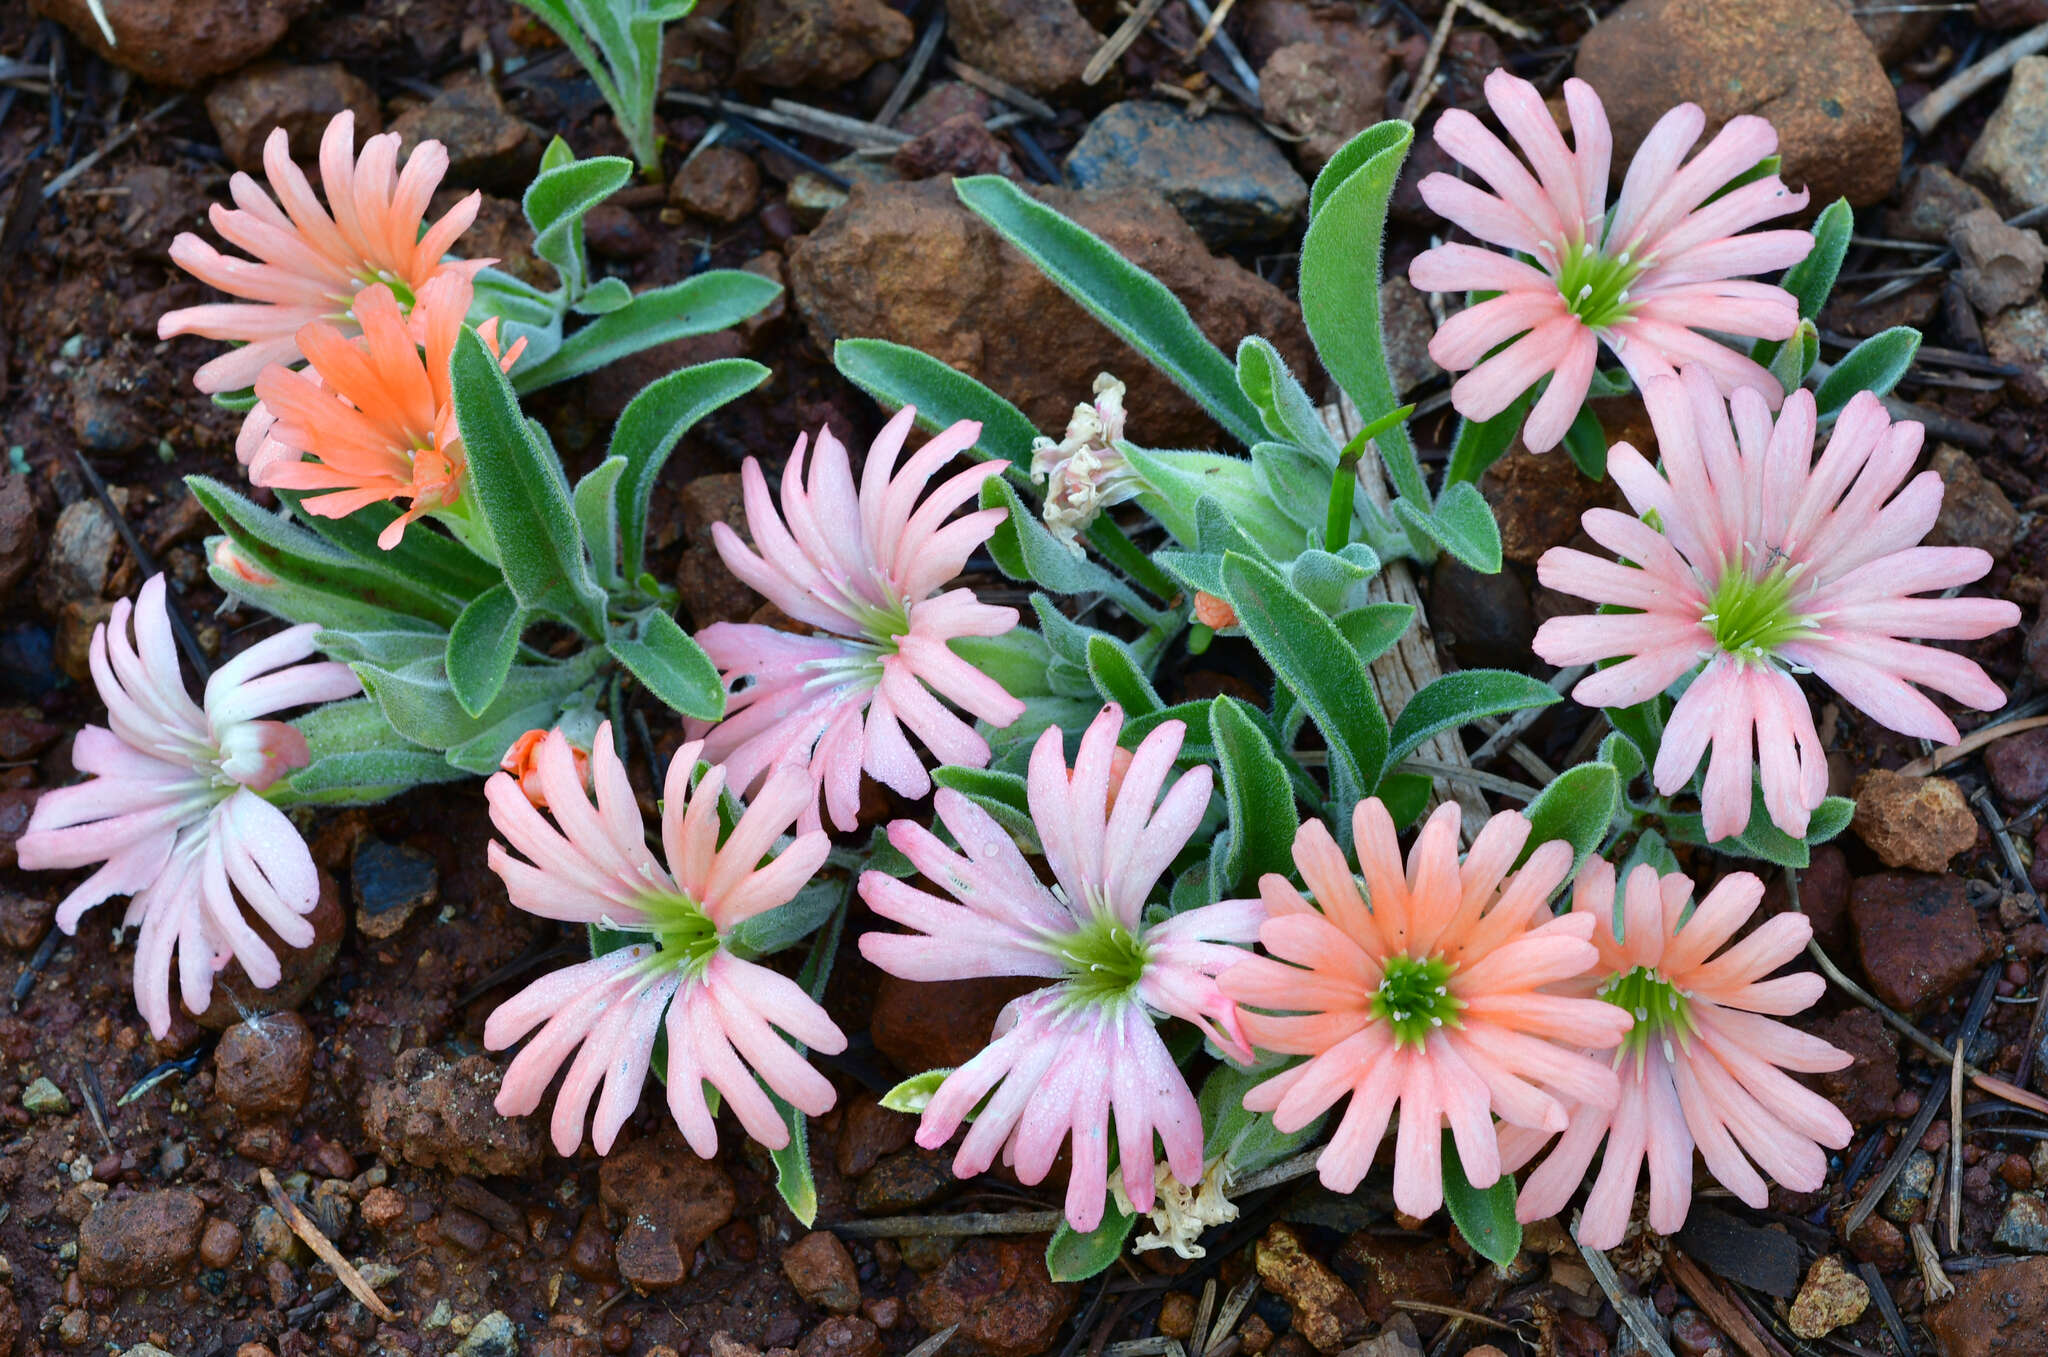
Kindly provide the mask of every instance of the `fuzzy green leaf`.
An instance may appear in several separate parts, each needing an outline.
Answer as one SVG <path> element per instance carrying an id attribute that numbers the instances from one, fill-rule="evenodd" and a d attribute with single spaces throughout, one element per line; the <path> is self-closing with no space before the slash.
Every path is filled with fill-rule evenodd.
<path id="1" fill-rule="evenodd" d="M 517 389 L 524 394 L 595 370 L 632 353 L 674 340 L 728 328 L 766 308 L 782 290 L 778 284 L 745 270 L 711 270 L 683 281 L 637 294 L 630 303 L 593 320 L 565 338 L 554 354 L 534 365 L 520 364 L 516 370 Z"/>
<path id="2" fill-rule="evenodd" d="M 1504 1172 L 1487 1189 L 1476 1188 L 1469 1182 L 1451 1132 L 1443 1132 L 1442 1155 L 1443 1198 L 1456 1228 L 1475 1252 L 1502 1269 L 1512 1263 L 1521 1249 L 1522 1228 L 1515 1215 L 1516 1185 L 1513 1176 Z"/>
<path id="3" fill-rule="evenodd" d="M 1549 706 L 1561 700 L 1560 695 L 1546 683 L 1519 673 L 1500 670 L 1465 670 L 1441 676 L 1414 694 L 1396 718 L 1392 728 L 1388 763 L 1396 763 L 1435 735 L 1467 724 L 1483 716 L 1493 716 L 1533 707 Z"/>
<path id="4" fill-rule="evenodd" d="M 1225 795 L 1229 826 L 1229 845 L 1223 856 L 1221 877 L 1215 884 L 1222 894 L 1255 893 L 1259 878 L 1267 872 L 1292 873 L 1292 843 L 1298 827 L 1291 784 L 1283 761 L 1241 701 L 1219 696 L 1211 702 L 1210 725 L 1218 758 L 1218 775 Z"/>
<path id="5" fill-rule="evenodd" d="M 652 608 L 643 615 L 635 636 L 616 631 L 607 639 L 606 648 L 647 689 L 675 711 L 698 720 L 715 721 L 723 717 L 725 709 L 725 689 L 716 666 L 698 643 L 666 613 Z"/>
<path id="6" fill-rule="evenodd" d="M 744 358 L 708 361 L 678 370 L 647 384 L 627 405 L 613 430 L 608 457 L 623 457 L 627 463 L 618 492 L 618 517 L 624 579 L 637 580 L 644 566 L 645 528 L 651 495 L 669 456 L 681 437 L 706 415 L 759 386 L 770 376 L 770 369 Z"/>
<path id="7" fill-rule="evenodd" d="M 891 411 L 914 405 L 918 425 L 935 433 L 964 418 L 978 421 L 983 427 L 973 451 L 981 457 L 1008 460 L 1012 480 L 1028 481 L 1033 442 L 1039 432 L 1019 409 L 981 382 L 916 349 L 879 339 L 838 339 L 833 348 L 833 362 L 838 371 Z"/>
<path id="8" fill-rule="evenodd" d="M 446 673 L 458 701 L 469 716 L 478 716 L 488 709 L 506 680 L 516 654 L 526 616 L 507 586 L 500 584 L 478 595 L 464 610 L 449 633 L 446 651 Z"/>
<path id="9" fill-rule="evenodd" d="M 1102 1220 L 1095 1229 L 1084 1234 L 1075 1230 L 1062 1220 L 1052 1236 L 1046 1251 L 1046 1265 L 1052 1281 L 1063 1284 L 1088 1280 L 1108 1269 L 1121 1256 L 1126 1242 L 1137 1222 L 1137 1216 L 1122 1212 L 1112 1199 L 1105 1202 Z"/>

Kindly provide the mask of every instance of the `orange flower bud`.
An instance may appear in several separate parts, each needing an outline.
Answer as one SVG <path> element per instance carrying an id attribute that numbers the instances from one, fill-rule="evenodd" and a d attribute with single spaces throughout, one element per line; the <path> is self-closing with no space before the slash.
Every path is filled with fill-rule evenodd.
<path id="1" fill-rule="evenodd" d="M 549 731 L 533 728 L 516 739 L 501 760 L 500 769 L 518 779 L 522 791 L 537 809 L 546 809 L 547 805 L 538 774 L 538 758 L 541 745 Z M 589 781 L 589 752 L 571 741 L 570 745 L 578 778 L 587 788 Z"/>
<path id="2" fill-rule="evenodd" d="M 1237 624 L 1238 617 L 1231 605 L 1215 595 L 1197 591 L 1194 598 L 1194 616 L 1199 623 L 1214 630 L 1220 630 Z"/>

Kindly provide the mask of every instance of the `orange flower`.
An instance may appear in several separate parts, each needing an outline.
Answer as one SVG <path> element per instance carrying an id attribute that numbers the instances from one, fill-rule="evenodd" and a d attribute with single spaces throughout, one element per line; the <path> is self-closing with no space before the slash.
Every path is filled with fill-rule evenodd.
<path id="1" fill-rule="evenodd" d="M 1230 603 L 1215 595 L 1197 591 L 1194 597 L 1194 617 L 1197 622 L 1214 630 L 1220 630 L 1237 624 L 1238 617 Z"/>
<path id="2" fill-rule="evenodd" d="M 255 484 L 317 493 L 303 501 L 308 512 L 338 519 L 373 502 L 410 499 L 409 509 L 380 534 L 379 545 L 391 549 L 413 518 L 454 506 L 461 497 L 466 466 L 450 390 L 450 358 L 470 303 L 473 288 L 466 277 L 446 272 L 425 284 L 408 319 L 389 288 L 377 284 L 359 293 L 353 306 L 363 334 L 354 340 L 326 322 L 310 322 L 298 332 L 297 341 L 310 362 L 305 372 L 272 365 L 256 377 L 259 405 L 249 413 L 237 448 Z M 523 348 L 523 339 L 501 356 L 501 366 L 509 370 Z M 495 319 L 478 328 L 496 354 Z"/>
<path id="3" fill-rule="evenodd" d="M 542 729 L 532 729 L 521 735 L 514 741 L 501 760 L 501 770 L 517 779 L 521 790 L 534 807 L 547 810 L 548 803 L 539 769 L 540 750 L 549 732 Z M 576 778 L 586 787 L 589 783 L 589 751 L 569 741 Z"/>

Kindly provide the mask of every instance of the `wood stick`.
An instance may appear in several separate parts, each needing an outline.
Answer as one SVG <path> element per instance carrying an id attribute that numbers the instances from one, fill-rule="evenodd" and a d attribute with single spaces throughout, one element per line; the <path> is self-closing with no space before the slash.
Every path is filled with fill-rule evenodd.
<path id="1" fill-rule="evenodd" d="M 266 1166 L 259 1169 L 259 1178 L 273 1205 L 294 1232 L 334 1273 L 336 1277 L 367 1309 L 385 1322 L 394 1322 L 399 1318 L 369 1285 L 359 1272 L 285 1193 L 272 1171 Z"/>
<path id="2" fill-rule="evenodd" d="M 2048 23 L 2043 23 L 2005 44 L 1991 54 L 1952 76 L 1922 99 L 1906 115 L 1918 133 L 1924 137 L 1957 107 L 1985 87 L 2011 70 L 2022 57 L 2038 54 L 2048 47 Z"/>

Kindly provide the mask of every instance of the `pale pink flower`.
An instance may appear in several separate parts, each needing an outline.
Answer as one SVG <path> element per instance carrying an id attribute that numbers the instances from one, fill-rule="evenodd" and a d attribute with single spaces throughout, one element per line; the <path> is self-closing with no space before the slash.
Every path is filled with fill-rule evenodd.
<path id="1" fill-rule="evenodd" d="M 1048 529 L 1076 555 L 1084 554 L 1078 537 L 1104 510 L 1136 497 L 1145 486 L 1116 445 L 1124 438 L 1126 413 L 1123 403 L 1126 385 L 1106 372 L 1095 378 L 1093 402 L 1076 405 L 1063 438 L 1057 442 L 1044 436 L 1034 440 L 1031 462 L 1032 479 L 1044 482 L 1045 493 L 1042 514 Z"/>
<path id="2" fill-rule="evenodd" d="M 285 815 L 262 793 L 309 761 L 308 744 L 299 729 L 264 717 L 278 710 L 352 696 L 361 686 L 347 664 L 299 663 L 313 653 L 317 625 L 295 626 L 256 643 L 213 672 L 200 705 L 190 699 L 180 672 L 161 574 L 145 581 L 135 606 L 121 599 L 93 635 L 88 663 L 108 714 L 108 726 L 84 726 L 73 745 L 73 763 L 89 780 L 43 793 L 17 848 L 24 869 L 66 869 L 104 863 L 59 905 L 55 922 L 71 934 L 85 911 L 115 895 L 131 896 L 122 926 L 140 924 L 134 968 L 136 1004 L 157 1037 L 171 1025 L 170 974 L 175 950 L 183 1002 L 196 1013 L 208 1007 L 213 975 L 236 959 L 259 989 L 277 983 L 282 969 L 273 949 L 249 924 L 243 903 L 288 947 L 305 947 L 314 940 L 308 915 L 319 899 L 318 875 L 307 846 Z"/>
<path id="3" fill-rule="evenodd" d="M 1825 1147 L 1845 1147 L 1853 1130 L 1840 1110 L 1784 1072 L 1817 1073 L 1845 1068 L 1852 1057 L 1826 1042 L 1763 1015 L 1787 1016 L 1807 1010 L 1825 991 L 1822 977 L 1810 971 L 1769 978 L 1804 950 L 1813 929 L 1798 912 L 1779 913 L 1724 950 L 1762 901 L 1763 883 L 1746 871 L 1726 876 L 1692 909 L 1692 880 L 1639 864 L 1630 874 L 1618 918 L 1615 869 L 1595 858 L 1582 869 L 1575 888 L 1573 914 L 1592 917 L 1600 962 L 1595 972 L 1555 986 L 1556 992 L 1599 997 L 1632 1013 L 1636 1024 L 1620 1044 L 1597 1054 L 1615 1067 L 1621 1088 L 1617 1103 L 1574 1105 L 1561 1139 L 1521 1187 L 1517 1215 L 1526 1222 L 1556 1215 L 1578 1188 L 1603 1137 L 1606 1150 L 1576 1233 L 1584 1246 L 1611 1249 L 1622 1242 L 1645 1162 L 1650 1178 L 1649 1226 L 1665 1236 L 1683 1226 L 1692 1195 L 1693 1156 L 1696 1145 L 1713 1177 L 1754 1209 L 1767 1205 L 1767 1186 L 1750 1161 L 1793 1192 L 1817 1191 L 1827 1178 Z M 1501 1131 L 1503 1166 L 1512 1172 L 1550 1141 L 1551 1130 L 1508 1127 Z"/>
<path id="4" fill-rule="evenodd" d="M 828 1054 L 845 1050 L 845 1037 L 819 1004 L 791 979 L 733 953 L 731 932 L 740 922 L 789 902 L 824 862 L 830 845 L 823 831 L 801 834 L 771 859 L 770 852 L 815 793 L 800 772 L 784 769 L 768 779 L 721 845 L 718 807 L 726 770 L 714 766 L 693 789 L 690 784 L 701 748 L 692 742 L 673 754 L 664 791 L 660 834 L 666 865 L 648 849 L 642 815 L 607 721 L 599 727 L 587 772 L 596 792 L 592 802 L 577 752 L 558 729 L 541 740 L 533 771 L 553 823 L 540 812 L 519 779 L 501 771 L 485 785 L 495 826 L 524 860 L 495 840 L 488 846 L 488 865 L 502 877 L 513 905 L 539 916 L 638 936 L 630 945 L 543 977 L 494 1010 L 485 1027 L 484 1046 L 499 1051 L 541 1028 L 506 1070 L 495 1106 L 505 1116 L 524 1116 L 536 1109 L 560 1066 L 579 1047 L 555 1100 L 551 1124 L 553 1145 L 565 1156 L 576 1152 L 593 1095 L 603 1083 L 590 1134 L 596 1150 L 606 1154 L 638 1102 L 660 1030 L 667 1033 L 666 1102 L 686 1141 L 703 1158 L 717 1154 L 717 1133 L 703 1085 L 712 1084 L 748 1135 L 774 1150 L 789 1144 L 789 1133 L 768 1092 L 808 1115 L 822 1115 L 836 1101 L 834 1088 L 781 1033 Z"/>
<path id="5" fill-rule="evenodd" d="M 1122 711 L 1111 704 L 1089 726 L 1070 774 L 1059 728 L 1047 728 L 1033 748 L 1027 783 L 1028 805 L 1055 885 L 1043 885 L 1006 830 L 964 795 L 942 788 L 934 799 L 938 817 L 961 848 L 958 852 L 922 825 L 899 819 L 889 828 L 890 841 L 954 898 L 947 901 L 876 871 L 862 876 L 860 894 L 875 912 L 916 932 L 863 934 L 862 953 L 890 974 L 919 981 L 1026 975 L 1049 982 L 1003 1009 L 988 1047 L 947 1076 L 923 1114 L 916 1140 L 928 1149 L 943 1146 L 970 1114 L 974 1119 L 955 1156 L 954 1171 L 962 1179 L 986 1171 L 1000 1154 L 1026 1185 L 1041 1181 L 1070 1137 L 1072 1166 L 1065 1203 L 1066 1220 L 1077 1231 L 1093 1230 L 1103 1216 L 1113 1115 L 1123 1189 L 1138 1211 L 1150 1211 L 1155 1197 L 1155 1132 L 1173 1178 L 1193 1188 L 1203 1180 L 1203 1134 L 1195 1098 L 1157 1031 L 1155 1014 L 1186 1019 L 1228 1055 L 1251 1058 L 1235 1005 L 1218 987 L 1215 974 L 1245 954 L 1265 912 L 1258 901 L 1226 902 L 1148 922 L 1145 907 L 1160 877 L 1188 842 L 1209 804 L 1213 778 L 1207 766 L 1189 770 L 1160 798 L 1185 735 L 1181 721 L 1162 722 L 1141 741 L 1111 797 Z"/>
<path id="6" fill-rule="evenodd" d="M 1245 1007 L 1244 1030 L 1261 1051 L 1310 1057 L 1250 1090 L 1245 1108 L 1270 1113 L 1280 1132 L 1301 1130 L 1349 1094 L 1349 1104 L 1317 1163 L 1323 1184 L 1349 1194 L 1369 1172 L 1396 1106 L 1400 1110 L 1392 1192 L 1399 1210 L 1421 1218 L 1442 1203 L 1441 1131 L 1448 1126 L 1469 1182 L 1486 1188 L 1503 1172 L 1495 1124 L 1564 1130 L 1568 1103 L 1610 1106 L 1617 1093 L 1614 1073 L 1579 1049 L 1614 1045 L 1630 1027 L 1629 1015 L 1609 1004 L 1541 992 L 1544 986 L 1577 977 L 1597 963 L 1590 918 L 1552 917 L 1546 904 L 1572 867 L 1573 849 L 1562 840 L 1543 843 L 1510 875 L 1531 828 L 1519 812 L 1498 813 L 1483 825 L 1462 863 L 1457 852 L 1461 811 L 1448 802 L 1426 822 L 1403 868 L 1393 821 L 1377 797 L 1356 806 L 1352 829 L 1365 892 L 1326 826 L 1314 819 L 1300 826 L 1292 854 L 1314 905 L 1276 873 L 1259 883 L 1268 914 L 1258 938 L 1268 955 L 1245 960 L 1222 976 L 1222 989 Z"/>
<path id="7" fill-rule="evenodd" d="M 813 634 L 798 634 L 754 623 L 715 622 L 696 637 L 734 691 L 719 725 L 689 727 L 704 738 L 706 758 L 725 764 L 735 789 L 750 789 L 779 762 L 804 764 L 839 829 L 855 827 L 862 771 L 904 796 L 921 797 L 931 788 L 928 774 L 905 736 L 905 726 L 944 764 L 982 767 L 991 755 L 986 740 L 938 698 L 1000 728 L 1023 714 L 1023 704 L 948 647 L 955 637 L 1001 635 L 1017 625 L 1016 609 L 981 604 L 967 587 L 937 593 L 1005 518 L 1000 507 L 946 519 L 1007 464 L 987 461 L 962 470 L 919 499 L 935 474 L 979 437 L 980 424 L 962 420 L 934 437 L 896 469 L 916 411 L 904 406 L 873 442 L 856 488 L 847 451 L 827 428 L 820 431 L 807 477 L 801 436 L 782 477 L 781 513 L 754 458 L 743 465 L 744 503 L 754 549 L 724 522 L 712 525 L 717 550 L 733 573 Z M 821 823 L 815 804 L 804 814 L 804 828 Z"/>
<path id="8" fill-rule="evenodd" d="M 1976 709 L 1997 709 L 2005 696 L 1976 662 L 1908 639 L 1974 640 L 2019 622 L 2018 605 L 1998 599 L 1911 597 L 1971 583 L 1988 572 L 1993 559 L 1979 548 L 1918 546 L 1938 516 L 1944 486 L 1931 469 L 1906 484 L 1922 444 L 1921 424 L 1891 421 L 1876 396 L 1860 392 L 1844 407 L 1820 459 L 1813 459 L 1817 407 L 1809 391 L 1794 392 L 1775 424 L 1758 392 L 1738 391 L 1731 414 L 1706 373 L 1690 366 L 1678 377 L 1652 377 L 1643 388 L 1661 456 L 1661 471 L 1625 442 L 1611 448 L 1608 469 L 1639 517 L 1600 507 L 1583 515 L 1586 534 L 1623 559 L 1614 563 L 1571 548 L 1553 548 L 1539 560 L 1539 580 L 1552 589 L 1632 611 L 1553 618 L 1540 627 L 1533 646 L 1545 661 L 1562 667 L 1630 657 L 1581 680 L 1572 695 L 1588 706 L 1629 706 L 1652 698 L 1687 674 L 1697 674 L 1672 711 L 1652 772 L 1660 795 L 1682 790 L 1711 744 L 1701 804 L 1710 841 L 1740 833 L 1749 821 L 1754 750 L 1769 817 L 1786 834 L 1802 836 L 1828 785 L 1824 753 L 1795 673 L 1810 670 L 1844 699 L 1890 729 L 1950 744 L 1959 737 L 1953 721 L 1911 685 L 1922 684 Z"/>
<path id="9" fill-rule="evenodd" d="M 1543 452 L 1560 442 L 1587 396 L 1601 342 L 1639 383 L 1689 362 L 1704 365 L 1724 392 L 1753 387 L 1775 408 L 1782 390 L 1776 378 L 1742 352 L 1700 332 L 1783 341 L 1800 319 L 1790 292 L 1742 276 L 1785 269 L 1811 251 L 1811 233 L 1790 229 L 1738 234 L 1761 222 L 1802 209 L 1808 198 L 1770 175 L 1708 200 L 1777 149 L 1777 135 L 1765 118 L 1733 117 L 1689 163 L 1684 158 L 1705 129 L 1705 116 L 1695 104 L 1681 104 L 1664 115 L 1641 144 L 1611 212 L 1606 199 L 1613 140 L 1600 98 L 1586 82 L 1569 78 L 1563 87 L 1576 145 L 1569 150 L 1539 92 L 1527 81 L 1498 69 L 1485 80 L 1486 97 L 1527 164 L 1471 114 L 1450 109 L 1435 124 L 1437 145 L 1484 180 L 1493 193 L 1448 174 L 1429 174 L 1417 186 L 1430 208 L 1478 239 L 1512 253 L 1453 243 L 1425 251 L 1410 266 L 1409 280 L 1422 291 L 1499 293 L 1451 317 L 1429 343 L 1431 357 L 1447 371 L 1464 372 L 1451 389 L 1454 407 L 1470 420 L 1491 419 L 1546 375 L 1550 382 L 1521 432 L 1528 449 Z"/>
<path id="10" fill-rule="evenodd" d="M 224 255 L 193 233 L 180 233 L 171 244 L 171 259 L 195 277 L 244 301 L 201 305 L 167 313 L 159 319 L 159 338 L 193 334 L 243 345 L 204 364 L 194 377 L 197 388 L 208 393 L 246 389 L 267 365 L 300 361 L 299 331 L 310 322 L 330 322 L 353 334 L 352 301 L 363 287 L 382 282 L 408 303 L 437 275 L 451 272 L 468 279 L 492 260 L 449 261 L 443 257 L 476 216 L 482 196 L 473 192 L 422 233 L 428 203 L 447 168 L 449 155 L 438 140 L 419 143 L 400 171 L 398 132 L 373 136 L 354 154 L 354 114 L 345 110 L 329 122 L 318 157 L 327 205 L 324 209 L 303 172 L 291 161 L 285 129 L 274 128 L 264 146 L 264 167 L 275 201 L 249 175 L 237 172 L 229 182 L 235 209 L 214 203 L 209 215 L 220 236 L 255 259 Z"/>

